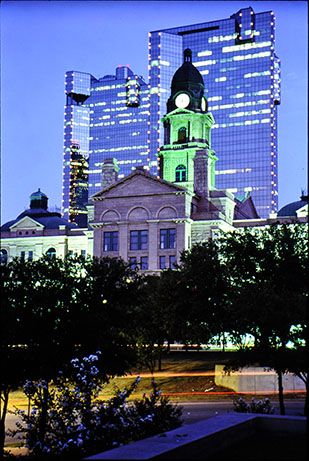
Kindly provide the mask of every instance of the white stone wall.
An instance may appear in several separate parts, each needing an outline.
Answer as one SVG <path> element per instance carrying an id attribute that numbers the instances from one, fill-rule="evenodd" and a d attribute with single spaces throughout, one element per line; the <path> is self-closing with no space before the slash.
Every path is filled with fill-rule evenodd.
<path id="1" fill-rule="evenodd" d="M 34 237 L 20 236 L 1 238 L 1 249 L 7 250 L 8 259 L 9 261 L 16 257 L 20 257 L 22 252 L 25 251 L 25 259 L 29 259 L 29 252 L 33 251 L 33 259 L 38 259 L 47 252 L 50 248 L 54 248 L 56 251 L 56 256 L 62 258 L 67 255 L 71 250 L 73 254 L 81 254 L 83 249 L 88 255 L 93 256 L 93 232 L 86 231 L 81 233 L 79 228 L 77 235 L 44 235 L 43 233 Z"/>
<path id="2" fill-rule="evenodd" d="M 224 365 L 216 365 L 215 370 L 215 384 L 223 386 L 232 389 L 237 392 L 254 392 L 258 393 L 267 391 L 272 392 L 278 392 L 278 377 L 276 372 L 272 369 L 266 372 L 264 367 L 246 367 L 242 368 L 237 372 L 230 373 L 229 375 L 224 373 Z M 284 391 L 306 391 L 305 383 L 298 377 L 289 373 L 283 375 L 283 387 Z"/>

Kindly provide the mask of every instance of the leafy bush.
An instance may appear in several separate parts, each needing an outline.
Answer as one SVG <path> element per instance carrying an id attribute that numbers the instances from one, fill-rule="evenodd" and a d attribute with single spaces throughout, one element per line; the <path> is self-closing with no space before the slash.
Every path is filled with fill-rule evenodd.
<path id="1" fill-rule="evenodd" d="M 233 409 L 235 412 L 246 413 L 274 414 L 274 408 L 271 404 L 269 399 L 267 397 L 263 400 L 255 400 L 253 397 L 251 403 L 246 402 L 243 398 L 239 397 L 235 400 L 233 402 L 234 407 Z"/>
<path id="2" fill-rule="evenodd" d="M 176 428 L 182 424 L 180 408 L 170 403 L 167 398 L 162 396 L 153 380 L 153 392 L 148 396 L 144 395 L 142 400 L 127 404 L 126 400 L 132 394 L 140 380 L 139 376 L 129 388 L 122 391 L 118 390 L 116 396 L 106 401 L 99 400 L 99 393 L 102 388 L 102 383 L 99 378 L 99 371 L 95 364 L 98 359 L 99 352 L 95 355 L 91 355 L 81 360 L 77 359 L 71 360 L 71 381 L 60 375 L 55 387 L 51 391 L 46 381 L 32 382 L 27 382 L 24 389 L 26 394 L 35 404 L 29 416 L 22 410 L 15 410 L 23 422 L 14 433 L 25 432 L 26 445 L 31 456 L 43 459 L 57 456 L 64 460 L 73 457 L 77 459 L 149 436 Z"/>

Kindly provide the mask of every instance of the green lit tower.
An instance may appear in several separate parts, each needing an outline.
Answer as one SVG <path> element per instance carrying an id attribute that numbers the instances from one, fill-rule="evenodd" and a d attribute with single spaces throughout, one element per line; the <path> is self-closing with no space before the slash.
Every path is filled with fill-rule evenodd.
<path id="1" fill-rule="evenodd" d="M 184 54 L 184 62 L 174 75 L 171 84 L 171 95 L 167 102 L 167 113 L 162 120 L 164 128 L 164 145 L 160 148 L 159 157 L 160 177 L 167 181 L 180 184 L 193 192 L 200 193 L 206 198 L 209 194 L 209 190 L 215 189 L 215 163 L 217 159 L 214 152 L 211 148 L 211 129 L 214 123 L 214 118 L 208 110 L 208 103 L 204 93 L 204 86 L 203 79 L 200 73 L 192 64 L 192 54 L 190 49 L 185 49 Z M 196 181 L 196 175 L 194 171 L 198 165 L 198 171 L 203 172 L 204 183 L 200 180 Z"/>

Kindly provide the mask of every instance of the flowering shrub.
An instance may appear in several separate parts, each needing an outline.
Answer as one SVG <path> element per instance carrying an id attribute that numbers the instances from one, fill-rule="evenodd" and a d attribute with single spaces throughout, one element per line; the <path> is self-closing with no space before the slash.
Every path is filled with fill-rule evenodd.
<path id="1" fill-rule="evenodd" d="M 127 404 L 126 400 L 132 393 L 140 381 L 139 376 L 129 388 L 118 392 L 116 396 L 106 401 L 102 401 L 98 398 L 102 385 L 96 364 L 100 351 L 95 354 L 81 360 L 77 359 L 71 360 L 71 376 L 70 383 L 61 372 L 54 389 L 50 390 L 47 383 L 43 380 L 38 382 L 27 382 L 24 389 L 26 394 L 34 403 L 33 409 L 29 415 L 20 410 L 15 410 L 26 426 L 19 424 L 14 434 L 18 432 L 25 432 L 26 445 L 31 456 L 42 459 L 57 456 L 63 459 L 73 457 L 77 459 L 146 437 L 178 427 L 182 424 L 181 418 L 181 409 L 170 403 L 167 398 L 162 396 L 153 380 L 153 392 L 148 396 L 144 395 L 142 400 Z"/>
<path id="2" fill-rule="evenodd" d="M 256 400 L 252 398 L 252 399 L 251 403 L 247 403 L 243 398 L 239 397 L 235 400 L 233 402 L 234 407 L 234 411 L 242 413 L 254 413 L 269 414 L 273 414 L 275 409 L 274 408 L 270 403 L 270 401 L 267 397 L 263 400 Z"/>

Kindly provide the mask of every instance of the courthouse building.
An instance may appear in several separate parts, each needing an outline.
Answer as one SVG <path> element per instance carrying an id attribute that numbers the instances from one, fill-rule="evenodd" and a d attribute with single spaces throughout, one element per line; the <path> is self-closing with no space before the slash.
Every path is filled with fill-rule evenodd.
<path id="1" fill-rule="evenodd" d="M 71 254 L 76 254 L 80 255 L 93 254 L 93 244 L 92 237 L 93 233 L 86 228 L 82 229 L 78 227 L 75 223 L 71 223 L 62 217 L 60 213 L 48 211 L 48 197 L 39 189 L 30 195 L 30 208 L 24 211 L 15 219 L 5 223 L 1 227 L 1 264 L 11 260 L 15 257 L 30 260 L 37 259 L 46 254 L 51 257 L 64 257 Z"/>
<path id="2" fill-rule="evenodd" d="M 102 179 L 103 189 L 92 196 L 93 205 L 88 207 L 89 211 L 88 222 L 94 233 L 94 256 L 121 257 L 144 270 L 154 272 L 168 267 L 173 268 L 183 250 L 190 248 L 192 244 L 202 242 L 215 235 L 220 230 L 227 232 L 234 229 L 233 223 L 235 219 L 249 220 L 258 218 L 251 196 L 244 196 L 243 201 L 237 200 L 228 190 L 217 190 L 214 185 L 216 156 L 211 147 L 211 129 L 214 123 L 213 115 L 208 111 L 208 101 L 204 94 L 204 86 L 201 74 L 192 64 L 192 52 L 187 48 L 184 52 L 184 62 L 172 78 L 171 93 L 167 103 L 167 114 L 163 119 L 165 144 L 161 146 L 159 154 L 160 178 L 152 175 L 142 167 L 138 167 L 133 173 L 117 181 L 117 167 L 114 159 L 105 159 L 102 171 Z"/>
<path id="3" fill-rule="evenodd" d="M 105 158 L 117 158 L 120 179 L 129 174 L 138 166 L 143 166 L 154 176 L 158 175 L 158 154 L 164 142 L 164 128 L 160 121 L 165 115 L 172 77 L 182 63 L 184 49 L 190 48 L 192 52 L 192 61 L 202 77 L 210 111 L 214 114 L 215 122 L 212 127 L 212 144 L 219 157 L 215 174 L 215 181 L 217 189 L 225 189 L 239 197 L 250 191 L 259 216 L 266 218 L 271 214 L 278 212 L 277 130 L 278 108 L 281 100 L 280 91 L 280 61 L 275 52 L 275 14 L 271 11 L 256 13 L 249 7 L 240 10 L 229 17 L 208 22 L 153 31 L 149 34 L 148 83 L 128 67 L 119 66 L 114 74 L 96 78 L 89 73 L 72 71 L 66 73 L 65 82 L 66 101 L 64 126 L 63 195 L 62 210 L 64 217 L 84 226 L 87 218 L 86 199 L 101 189 L 101 169 Z M 76 154 L 80 155 L 80 168 L 78 181 L 72 175 L 76 170 Z M 82 160 L 87 163 L 88 178 L 81 164 Z"/>

